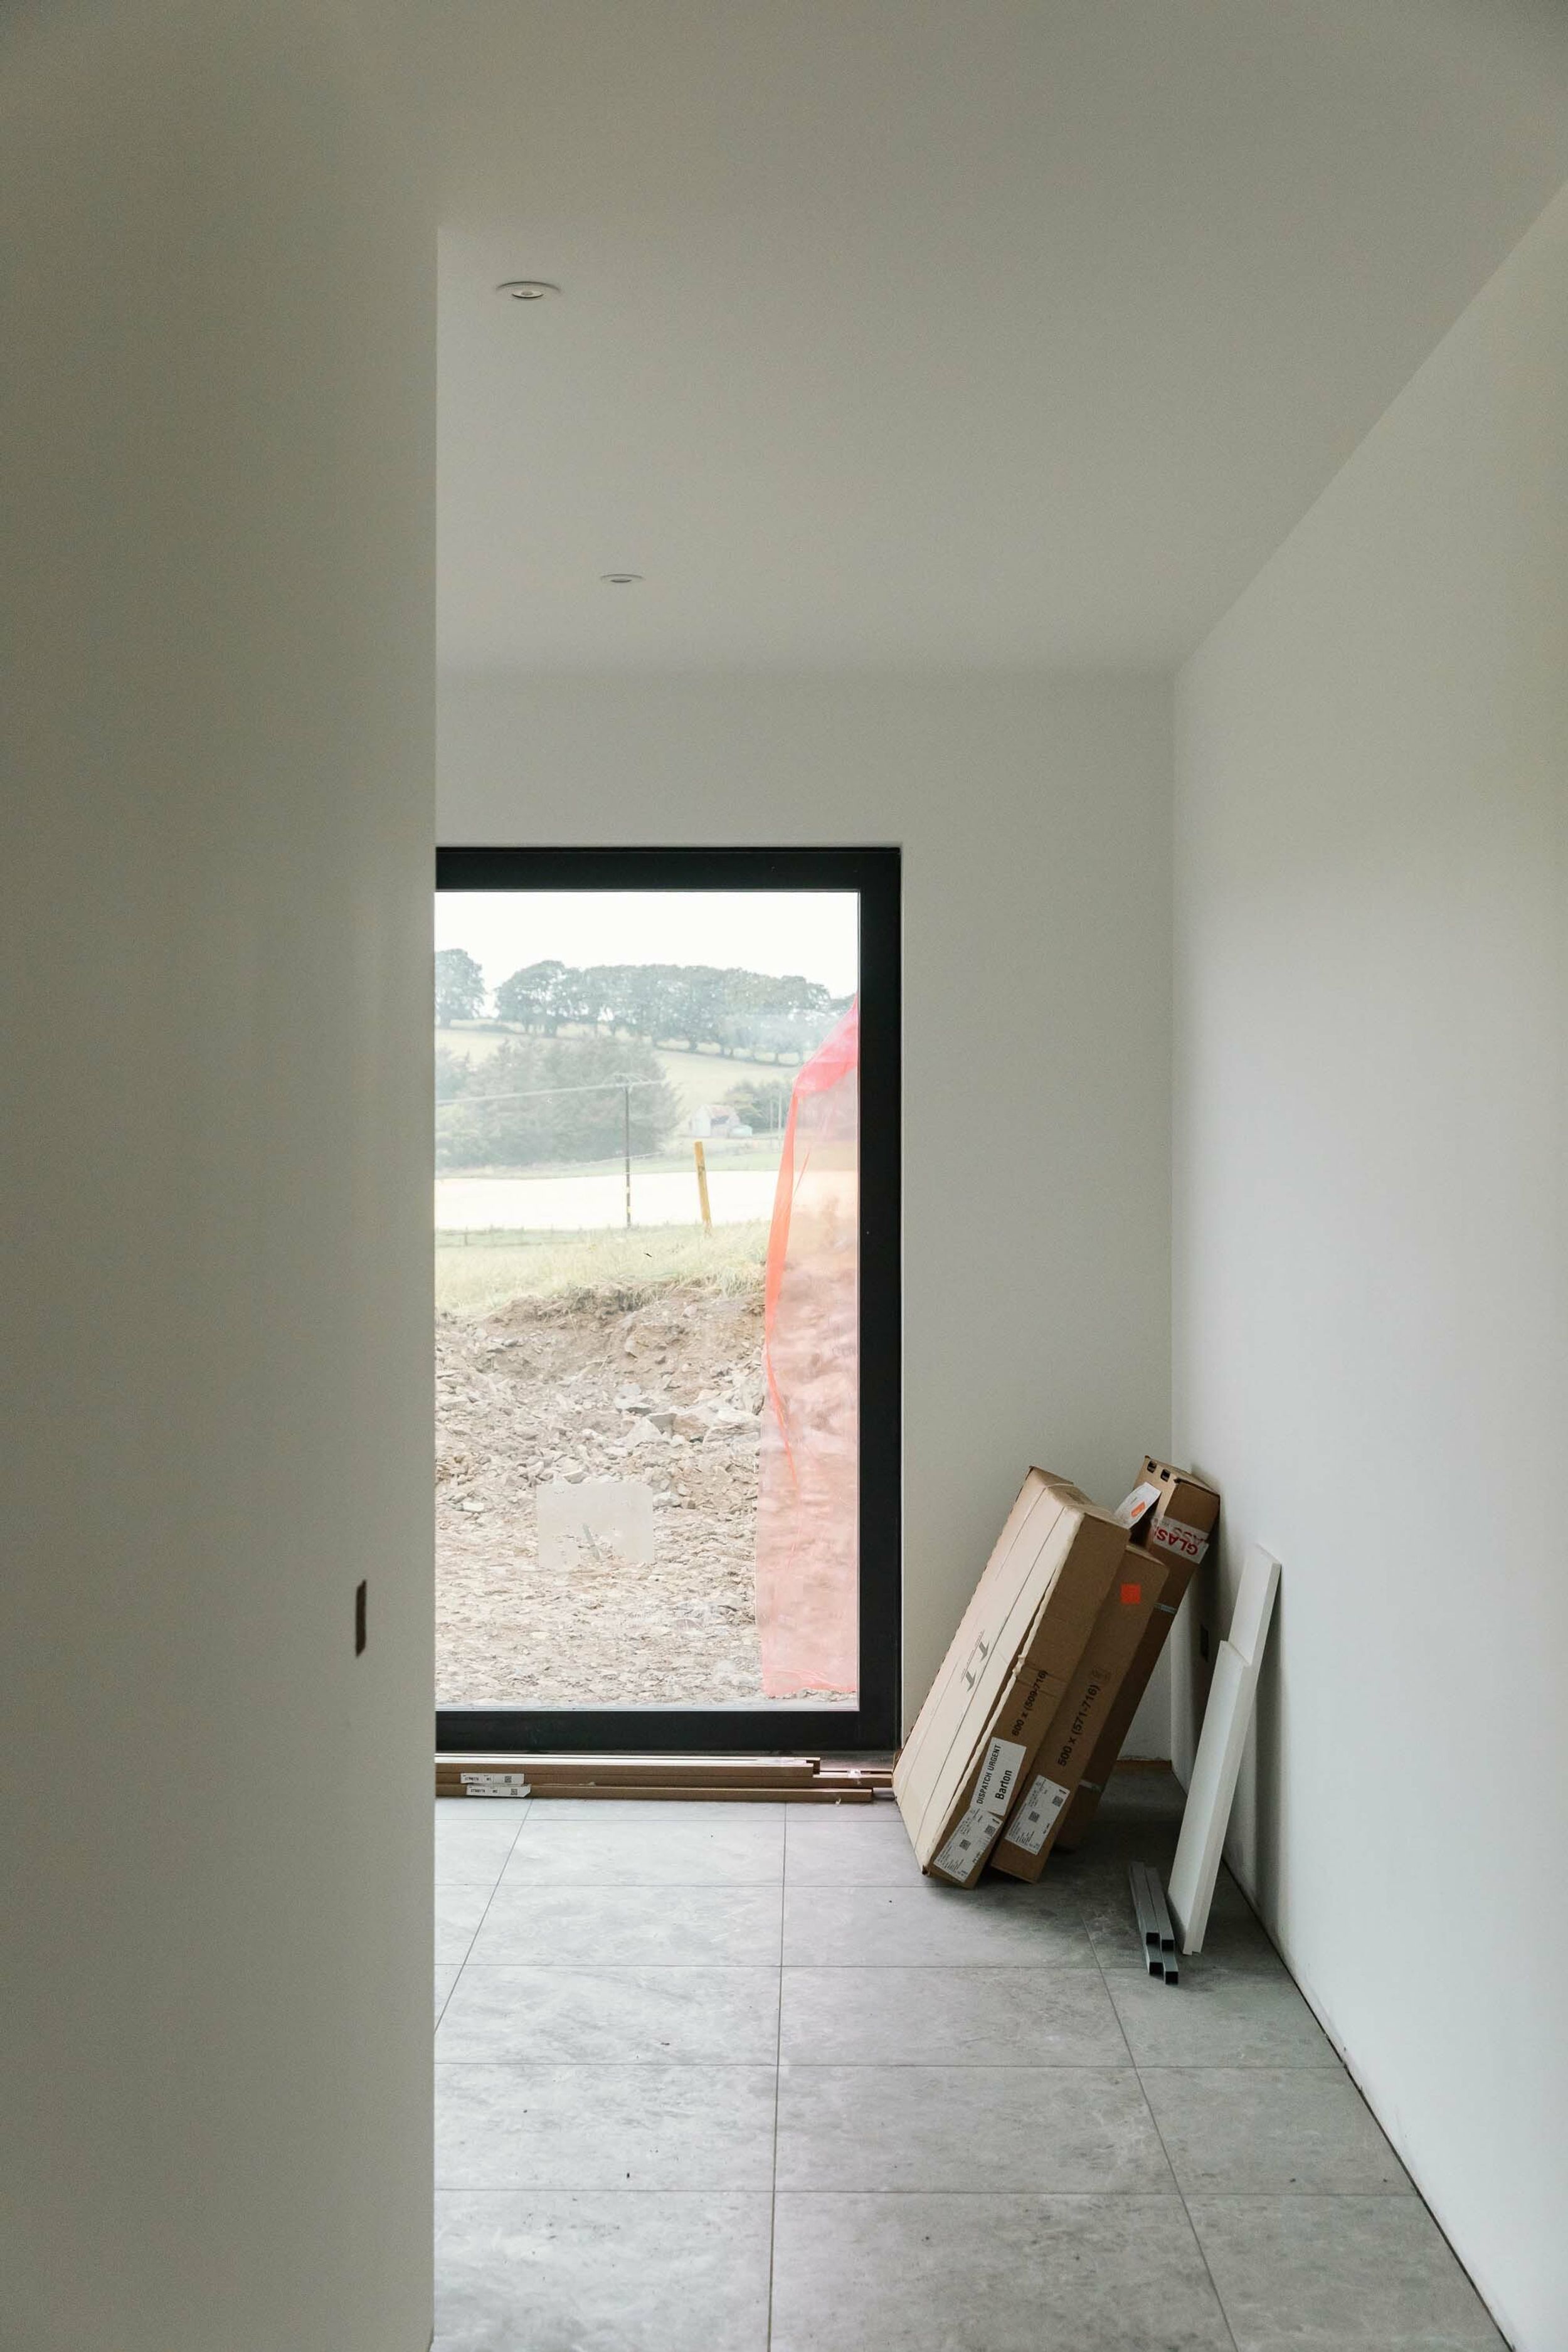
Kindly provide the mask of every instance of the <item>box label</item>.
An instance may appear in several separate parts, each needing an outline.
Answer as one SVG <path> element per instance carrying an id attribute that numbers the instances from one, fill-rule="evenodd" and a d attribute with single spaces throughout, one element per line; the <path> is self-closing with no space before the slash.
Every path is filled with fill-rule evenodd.
<path id="1" fill-rule="evenodd" d="M 477 1784 L 466 1786 L 463 1791 L 465 1798 L 471 1799 L 521 1800 L 529 1797 L 531 1791 L 527 1783 L 518 1784 L 485 1785 Z"/>
<path id="2" fill-rule="evenodd" d="M 1200 1563 L 1207 1551 L 1209 1539 L 1201 1530 L 1177 1521 L 1164 1519 L 1155 1523 L 1150 1532 L 1150 1548 L 1163 1549 L 1193 1565 Z"/>
<path id="3" fill-rule="evenodd" d="M 1150 1482 L 1142 1482 L 1134 1488 L 1124 1500 L 1115 1515 L 1121 1525 L 1130 1528 L 1138 1523 L 1161 1498 L 1162 1489 L 1159 1485 Z"/>
<path id="4" fill-rule="evenodd" d="M 1066 1787 L 1041 1774 L 1033 1782 L 1025 1801 L 1008 1831 L 1006 1842 L 1033 1855 L 1040 1852 L 1070 1793 Z"/>
<path id="5" fill-rule="evenodd" d="M 977 1811 L 994 1811 L 1005 1814 L 1016 1790 L 1026 1751 L 1023 1744 L 995 1738 L 989 1745 L 971 1802 L 971 1810 Z"/>
<path id="6" fill-rule="evenodd" d="M 1000 1812 L 972 1804 L 933 1861 L 932 1868 L 956 1878 L 966 1878 L 979 1861 L 983 1860 L 1001 1830 L 1004 1816 Z"/>

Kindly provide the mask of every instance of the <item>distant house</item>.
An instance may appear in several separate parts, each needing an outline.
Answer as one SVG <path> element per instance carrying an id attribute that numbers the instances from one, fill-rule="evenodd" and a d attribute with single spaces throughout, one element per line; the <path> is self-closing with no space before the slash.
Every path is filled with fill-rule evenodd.
<path id="1" fill-rule="evenodd" d="M 749 1138 L 754 1131 L 730 1105 L 707 1104 L 695 1107 L 685 1122 L 684 1132 L 691 1138 L 710 1139 L 720 1138 L 735 1139 Z"/>

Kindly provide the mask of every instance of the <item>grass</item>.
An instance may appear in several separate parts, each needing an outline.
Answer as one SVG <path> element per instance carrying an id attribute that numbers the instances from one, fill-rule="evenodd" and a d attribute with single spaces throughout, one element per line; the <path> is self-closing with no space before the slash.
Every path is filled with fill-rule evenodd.
<path id="1" fill-rule="evenodd" d="M 521 1297 L 550 1298 L 567 1305 L 609 1304 L 630 1310 L 676 1285 L 696 1285 L 714 1295 L 743 1296 L 761 1288 L 769 1228 L 766 1219 L 717 1226 L 710 1235 L 690 1225 L 542 1236 L 538 1241 L 500 1240 L 465 1244 L 438 1237 L 435 1256 L 437 1308 L 477 1318 Z"/>
<path id="2" fill-rule="evenodd" d="M 619 1173 L 624 1166 L 624 1155 L 617 1153 L 585 1161 L 542 1161 L 524 1165 L 438 1167 L 437 1179 L 462 1177 L 466 1179 L 547 1180 Z M 782 1137 L 778 1133 L 749 1139 L 707 1139 L 704 1148 L 709 1172 L 729 1169 L 776 1171 L 782 1155 Z M 633 1174 L 661 1173 L 693 1174 L 695 1165 L 690 1140 L 684 1139 L 658 1154 L 633 1154 Z"/>
<path id="3" fill-rule="evenodd" d="M 721 1097 L 730 1087 L 744 1082 L 783 1081 L 792 1085 L 799 1064 L 723 1056 L 715 1049 L 694 1051 L 656 1045 L 658 1060 L 679 1101 L 683 1115 L 697 1104 Z M 435 1041 L 480 1066 L 497 1048 L 522 1032 L 499 1026 L 479 1031 L 437 1026 Z M 567 1029 L 563 1034 L 580 1034 Z"/>

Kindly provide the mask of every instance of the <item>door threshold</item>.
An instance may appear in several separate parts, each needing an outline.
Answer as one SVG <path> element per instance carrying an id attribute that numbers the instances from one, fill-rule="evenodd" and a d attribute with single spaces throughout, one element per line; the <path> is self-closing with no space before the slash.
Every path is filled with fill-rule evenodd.
<path id="1" fill-rule="evenodd" d="M 435 1759 L 437 1797 L 499 1800 L 549 1797 L 751 1802 L 868 1803 L 891 1788 L 891 1766 L 803 1758 L 678 1754 L 604 1756 L 517 1753 L 438 1753 Z"/>

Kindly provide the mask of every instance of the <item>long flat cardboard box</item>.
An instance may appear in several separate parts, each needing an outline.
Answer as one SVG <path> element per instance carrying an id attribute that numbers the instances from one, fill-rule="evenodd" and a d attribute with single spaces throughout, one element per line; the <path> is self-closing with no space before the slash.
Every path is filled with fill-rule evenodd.
<path id="1" fill-rule="evenodd" d="M 975 1882 L 1075 1669 L 1127 1548 L 1127 1528 L 1068 1482 L 1031 1468 L 893 1773 L 893 1790 L 921 1869 L 962 1887 Z"/>
<path id="2" fill-rule="evenodd" d="M 1145 1516 L 1148 1559 L 1163 1564 L 1164 1585 L 1118 1688 L 1109 1696 L 1073 1790 L 1063 1807 L 1052 1844 L 1060 1851 L 1072 1851 L 1082 1841 L 1131 1725 L 1181 1602 L 1213 1539 L 1221 1507 L 1217 1491 L 1188 1472 L 1145 1455 L 1133 1496 L 1152 1487 L 1156 1490 Z"/>
<path id="3" fill-rule="evenodd" d="M 1165 1588 L 1165 1569 L 1159 1556 L 1134 1543 L 1124 1549 L 1118 1576 L 1100 1610 L 1073 1675 L 1052 1714 L 1030 1771 L 1021 1777 L 1019 1792 L 1006 1826 L 991 1851 L 991 1864 L 1005 1874 L 1031 1883 L 1039 1877 L 1061 1824 L 1064 1810 L 1079 1783 L 1108 1706 L 1124 1680 Z"/>

